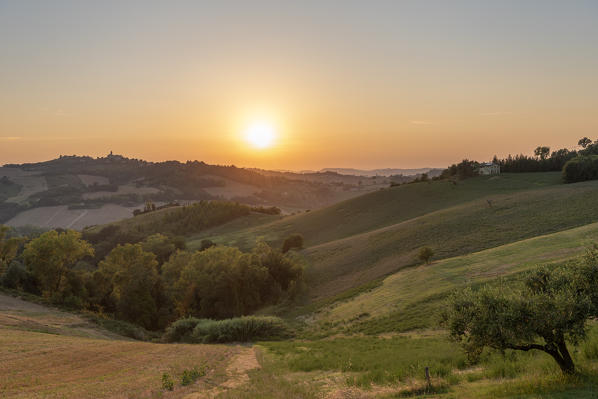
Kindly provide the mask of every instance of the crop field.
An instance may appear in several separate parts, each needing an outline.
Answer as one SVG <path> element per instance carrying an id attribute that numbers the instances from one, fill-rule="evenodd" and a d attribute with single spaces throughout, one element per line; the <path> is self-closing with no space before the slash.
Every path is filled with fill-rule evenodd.
<path id="1" fill-rule="evenodd" d="M 68 209 L 67 205 L 46 207 L 40 207 L 27 210 L 20 213 L 4 224 L 15 227 L 20 226 L 32 225 L 55 228 L 60 227 L 81 230 L 86 226 L 108 223 L 130 217 L 133 211 L 137 207 L 126 207 L 114 204 L 108 204 L 96 209 Z"/>
<path id="2" fill-rule="evenodd" d="M 82 194 L 84 199 L 92 199 L 107 198 L 115 196 L 124 195 L 135 194 L 139 195 L 152 194 L 158 193 L 160 190 L 154 187 L 137 187 L 134 185 L 122 185 L 118 187 L 117 191 L 112 192 L 110 191 L 96 191 Z"/>

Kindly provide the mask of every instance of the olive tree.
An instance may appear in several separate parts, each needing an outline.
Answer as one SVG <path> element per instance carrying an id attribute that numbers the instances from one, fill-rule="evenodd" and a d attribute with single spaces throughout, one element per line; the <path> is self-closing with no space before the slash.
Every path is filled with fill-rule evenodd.
<path id="1" fill-rule="evenodd" d="M 525 351 L 539 350 L 551 355 L 565 374 L 574 374 L 575 367 L 566 343 L 576 344 L 586 337 L 586 321 L 598 314 L 598 294 L 595 289 L 598 279 L 598 253 L 595 248 L 582 260 L 559 267 L 539 267 L 525 276 L 523 282 L 512 287 L 500 286 L 486 286 L 476 291 L 469 288 L 452 296 L 443 314 L 443 322 L 448 328 L 453 339 L 460 343 L 471 358 L 476 359 L 485 347 L 502 351 L 508 349 Z"/>

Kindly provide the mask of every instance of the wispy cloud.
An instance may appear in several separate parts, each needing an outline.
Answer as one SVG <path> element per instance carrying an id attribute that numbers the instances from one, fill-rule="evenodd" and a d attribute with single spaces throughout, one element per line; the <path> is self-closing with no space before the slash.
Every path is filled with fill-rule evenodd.
<path id="1" fill-rule="evenodd" d="M 411 120 L 410 123 L 416 125 L 431 125 L 432 123 L 432 122 L 421 120 Z"/>
<path id="2" fill-rule="evenodd" d="M 0 136 L 0 141 L 12 141 L 21 140 L 22 138 L 23 137 L 15 136 Z"/>

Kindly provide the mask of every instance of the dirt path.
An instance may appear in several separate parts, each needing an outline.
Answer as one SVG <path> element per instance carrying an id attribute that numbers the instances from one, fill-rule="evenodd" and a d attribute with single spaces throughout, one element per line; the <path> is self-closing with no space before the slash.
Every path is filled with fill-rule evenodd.
<path id="1" fill-rule="evenodd" d="M 222 383 L 206 391 L 192 393 L 187 395 L 182 399 L 211 399 L 228 390 L 236 388 L 249 382 L 248 371 L 259 368 L 261 367 L 256 357 L 255 349 L 252 347 L 239 347 L 241 348 L 240 352 L 233 359 L 226 369 L 226 380 Z"/>

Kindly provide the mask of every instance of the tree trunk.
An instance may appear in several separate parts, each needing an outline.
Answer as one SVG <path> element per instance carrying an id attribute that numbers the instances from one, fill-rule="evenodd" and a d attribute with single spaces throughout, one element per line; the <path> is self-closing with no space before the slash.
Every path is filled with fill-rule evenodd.
<path id="1" fill-rule="evenodd" d="M 563 361 L 563 365 L 559 364 L 562 370 L 565 374 L 574 374 L 575 368 L 573 361 L 570 355 L 564 339 L 562 339 L 558 344 L 559 351 Z"/>
<path id="2" fill-rule="evenodd" d="M 556 343 L 556 345 L 551 348 L 546 348 L 545 351 L 553 357 L 558 364 L 561 369 L 563 373 L 569 375 L 574 374 L 575 370 L 575 366 L 569 353 L 564 339 Z"/>

